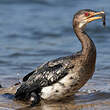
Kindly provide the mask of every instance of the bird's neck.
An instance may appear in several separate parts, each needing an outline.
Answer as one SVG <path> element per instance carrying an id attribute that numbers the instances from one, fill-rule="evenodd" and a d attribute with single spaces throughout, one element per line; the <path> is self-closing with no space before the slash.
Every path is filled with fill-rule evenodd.
<path id="1" fill-rule="evenodd" d="M 89 37 L 84 30 L 76 27 L 75 29 L 74 27 L 74 32 L 75 32 L 82 45 L 82 54 L 86 56 L 88 56 L 92 53 L 95 53 L 96 55 L 96 48 L 93 42 Z"/>

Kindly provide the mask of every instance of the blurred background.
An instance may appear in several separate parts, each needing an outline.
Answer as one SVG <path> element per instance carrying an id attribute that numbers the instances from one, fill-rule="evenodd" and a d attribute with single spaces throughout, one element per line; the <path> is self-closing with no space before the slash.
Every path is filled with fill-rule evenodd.
<path id="1" fill-rule="evenodd" d="M 63 56 L 70 55 L 75 52 L 81 49 L 80 43 L 74 33 L 73 34 L 72 23 L 73 16 L 78 10 L 85 9 L 92 9 L 98 11 L 104 10 L 106 14 L 106 23 L 107 25 L 105 29 L 102 25 L 102 20 L 96 21 L 89 24 L 86 29 L 87 32 L 94 42 L 97 48 L 97 55 L 96 70 L 94 75 L 92 79 L 88 82 L 89 86 L 86 88 L 90 89 L 90 88 L 103 91 L 110 91 L 110 21 L 110 12 L 109 14 L 110 6 L 110 0 L 55 0 L 0 0 L 0 82 L 4 87 L 8 87 L 16 82 L 18 77 L 16 73 L 19 73 L 19 77 L 21 78 L 33 70 L 39 65 L 49 60 L 57 58 Z"/>

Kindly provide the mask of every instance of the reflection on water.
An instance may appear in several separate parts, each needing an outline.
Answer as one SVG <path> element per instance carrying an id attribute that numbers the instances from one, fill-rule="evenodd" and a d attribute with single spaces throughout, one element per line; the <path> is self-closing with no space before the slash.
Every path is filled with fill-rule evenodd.
<path id="1" fill-rule="evenodd" d="M 38 105 L 34 107 L 30 107 L 29 104 L 26 104 L 23 102 L 8 100 L 7 102 L 6 99 L 7 98 L 2 97 L 1 96 L 2 100 L 6 101 L 4 103 L 3 102 L 0 104 L 1 108 L 9 108 L 9 110 L 16 110 L 14 109 L 19 110 L 90 110 L 88 109 L 92 110 L 90 109 L 100 110 L 98 109 L 103 110 L 105 110 L 105 108 L 108 110 L 109 110 L 110 100 L 109 102 L 110 98 L 110 93 L 102 92 L 99 92 L 95 93 L 91 93 L 89 94 L 85 93 L 81 93 L 77 94 L 73 97 L 69 97 L 63 100 L 64 101 L 54 102 L 48 102 L 40 101 L 42 102 Z"/>
<path id="2" fill-rule="evenodd" d="M 58 110 L 62 108 L 62 110 L 74 110 L 72 109 L 79 110 L 93 109 L 97 110 L 105 110 L 103 109 L 109 110 L 110 99 L 109 91 L 110 93 L 110 54 L 109 48 L 110 46 L 110 25 L 110 12 L 109 14 L 110 6 L 109 7 L 110 1 L 106 0 L 102 1 L 76 0 L 78 1 L 72 0 L 30 0 L 0 0 L 0 82 L 4 87 L 8 87 L 12 85 L 18 81 L 17 73 L 19 73 L 21 78 L 26 74 L 36 68 L 40 64 L 44 62 L 61 56 L 65 56 L 77 51 L 80 50 L 81 46 L 78 40 L 73 33 L 72 26 L 72 22 L 73 14 L 78 10 L 86 8 L 90 8 L 96 10 L 102 10 L 104 9 L 107 15 L 107 26 L 105 29 L 102 25 L 101 21 L 99 22 L 95 21 L 95 22 L 89 24 L 86 30 L 95 43 L 97 48 L 97 55 L 96 70 L 93 77 L 81 90 L 93 90 L 100 91 L 99 93 L 95 93 L 82 95 L 82 94 L 74 97 L 73 101 L 69 101 L 65 103 L 49 104 L 43 104 L 40 106 L 31 109 L 35 110 L 37 108 L 43 110 Z M 12 109 L 16 108 L 25 108 L 26 104 L 16 102 L 9 99 L 5 97 L 1 96 L 0 99 L 0 104 L 1 110 L 5 108 L 5 110 L 8 108 Z M 27 110 L 31 108 L 27 108 Z"/>

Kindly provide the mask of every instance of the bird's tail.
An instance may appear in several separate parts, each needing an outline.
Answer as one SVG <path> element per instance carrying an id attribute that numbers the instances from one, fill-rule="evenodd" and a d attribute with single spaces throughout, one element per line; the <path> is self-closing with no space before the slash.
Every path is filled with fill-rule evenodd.
<path id="1" fill-rule="evenodd" d="M 18 88 L 16 93 L 15 94 L 15 99 L 18 100 L 25 100 L 29 99 L 30 93 L 30 88 L 29 90 L 30 87 L 28 85 L 24 84 L 22 84 L 20 88 Z"/>
<path id="2" fill-rule="evenodd" d="M 20 88 L 18 88 L 17 92 L 15 94 L 15 99 L 18 100 L 28 101 L 29 99 L 32 103 L 31 106 L 33 106 L 39 103 L 40 101 L 40 95 L 39 94 L 41 90 L 37 85 L 31 85 L 31 86 L 26 84 L 25 82 L 24 84 L 22 84 Z"/>

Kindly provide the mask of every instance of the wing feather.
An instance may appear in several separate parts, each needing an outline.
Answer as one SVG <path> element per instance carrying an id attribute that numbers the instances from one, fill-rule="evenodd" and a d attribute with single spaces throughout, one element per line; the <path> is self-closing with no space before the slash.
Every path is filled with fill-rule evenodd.
<path id="1" fill-rule="evenodd" d="M 64 64 L 58 64 L 50 67 L 50 65 L 49 67 L 47 63 L 46 65 L 41 68 L 37 69 L 37 71 L 30 76 L 26 82 L 29 86 L 30 85 L 36 84 L 36 86 L 39 85 L 37 86 L 43 87 L 48 86 L 56 82 L 62 78 L 66 75 L 68 74 L 67 69 L 62 65 Z"/>
<path id="2" fill-rule="evenodd" d="M 71 68 L 72 66 L 72 69 L 74 65 L 71 63 L 70 63 L 73 56 L 67 56 L 65 57 L 61 57 L 57 59 L 53 60 L 50 61 L 43 64 L 38 67 L 33 71 L 27 74 L 23 79 L 24 82 L 28 80 L 29 78 L 29 80 L 33 80 L 35 77 L 36 81 L 38 76 L 39 76 L 47 78 L 49 81 L 49 76 L 53 76 L 53 78 L 56 79 L 54 77 L 57 77 L 54 75 L 57 75 L 59 77 L 58 80 L 61 76 L 61 78 L 67 74 L 66 70 L 67 68 Z M 56 82 L 55 79 L 54 81 Z"/>
<path id="3" fill-rule="evenodd" d="M 74 56 L 68 56 L 70 57 L 66 56 L 68 57 L 62 57 L 55 60 L 50 61 L 44 64 L 43 64 L 37 68 L 35 68 L 37 69 L 33 71 L 26 75 L 23 79 L 24 82 L 23 83 L 20 88 L 19 87 L 15 95 L 16 100 L 17 99 L 23 99 L 29 96 L 30 93 L 34 91 L 37 93 L 35 94 L 38 94 L 42 88 L 43 87 L 45 87 L 53 84 L 58 81 L 64 77 L 68 74 L 68 69 L 73 68 L 74 68 L 74 63 L 72 62 L 71 61 L 72 58 L 73 60 Z"/>

